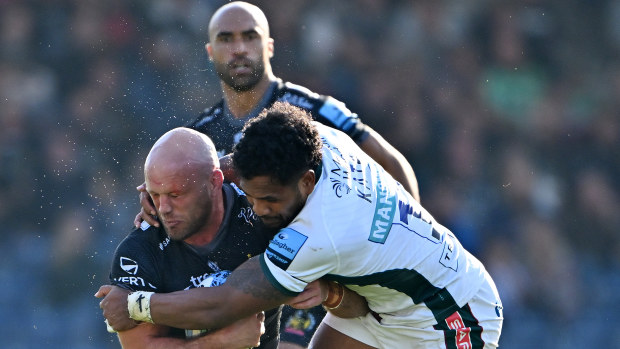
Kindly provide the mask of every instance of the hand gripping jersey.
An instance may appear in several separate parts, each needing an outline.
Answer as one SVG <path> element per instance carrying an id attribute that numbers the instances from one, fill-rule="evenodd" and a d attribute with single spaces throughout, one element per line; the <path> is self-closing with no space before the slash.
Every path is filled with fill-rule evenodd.
<path id="1" fill-rule="evenodd" d="M 331 97 L 317 94 L 301 86 L 282 81 L 278 79 L 270 87 L 269 91 L 255 109 L 245 117 L 238 119 L 234 118 L 225 104 L 223 99 L 215 105 L 204 110 L 198 117 L 186 126 L 208 135 L 212 139 L 218 150 L 218 156 L 222 156 L 232 152 L 233 147 L 239 140 L 241 136 L 241 131 L 246 121 L 258 115 L 264 109 L 269 107 L 277 101 L 286 102 L 308 111 L 316 121 L 342 131 L 359 144 L 369 135 L 365 125 L 361 122 L 357 115 L 353 113 L 341 102 Z"/>
<path id="2" fill-rule="evenodd" d="M 252 210 L 243 193 L 232 184 L 224 184 L 223 188 L 226 205 L 225 217 L 215 239 L 208 245 L 199 249 L 181 241 L 170 240 L 166 234 L 164 229 L 150 226 L 144 222 L 141 228 L 133 231 L 120 243 L 116 250 L 109 279 L 113 284 L 135 291 L 139 290 L 163 293 L 199 287 L 210 287 L 222 284 L 233 270 L 246 260 L 263 252 L 272 236 L 260 223 Z M 265 333 L 261 338 L 261 348 L 275 349 L 278 345 L 279 309 L 274 309 L 266 312 Z M 190 337 L 203 331 L 186 331 L 175 329 L 173 335 Z"/>
<path id="3" fill-rule="evenodd" d="M 301 292 L 308 283 L 319 278 L 338 281 L 366 298 L 370 308 L 382 318 L 381 323 L 422 328 L 436 324 L 452 314 L 467 303 L 476 293 L 488 275 L 482 264 L 463 248 L 452 232 L 441 225 L 386 172 L 340 131 L 315 123 L 323 140 L 321 176 L 302 210 L 289 226 L 278 232 L 261 258 L 262 269 L 275 287 L 292 296 Z"/>

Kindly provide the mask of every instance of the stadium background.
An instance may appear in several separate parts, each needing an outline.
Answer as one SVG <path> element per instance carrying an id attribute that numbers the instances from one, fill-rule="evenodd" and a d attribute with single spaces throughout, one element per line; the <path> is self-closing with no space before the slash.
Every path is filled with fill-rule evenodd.
<path id="1" fill-rule="evenodd" d="M 620 0 L 544 1 L 540 0 L 395 1 L 268 0 L 255 2 L 267 12 L 277 51 L 272 62 L 277 76 L 342 100 L 407 156 L 417 173 L 423 204 L 442 222 L 449 226 L 469 249 L 486 263 L 500 290 L 506 312 L 502 348 L 620 348 L 620 295 L 620 233 Z M 135 187 L 142 182 L 142 162 L 152 142 L 166 130 L 181 125 L 220 97 L 219 85 L 204 52 L 208 17 L 223 1 L 166 0 L 110 1 L 49 0 L 44 1 L 2 0 L 0 4 L 0 217 L 3 232 L 0 245 L 0 346 L 7 348 L 118 348 L 116 337 L 107 333 L 93 292 L 105 281 L 114 247 L 131 226 L 138 205 Z"/>

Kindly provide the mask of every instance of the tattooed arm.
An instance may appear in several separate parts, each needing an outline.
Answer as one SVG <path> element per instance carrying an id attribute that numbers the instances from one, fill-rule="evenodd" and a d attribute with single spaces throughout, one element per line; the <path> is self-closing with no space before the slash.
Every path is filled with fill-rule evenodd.
<path id="1" fill-rule="evenodd" d="M 153 294 L 150 301 L 150 312 L 154 323 L 178 328 L 195 329 L 215 329 L 223 327 L 239 319 L 270 309 L 274 308 L 293 299 L 281 293 L 267 280 L 260 266 L 259 255 L 250 259 L 235 269 L 224 284 L 220 286 L 207 288 L 198 288 L 170 293 Z M 133 321 L 128 319 L 127 304 L 127 293 L 118 289 L 102 288 L 97 295 L 101 297 L 106 296 L 100 304 L 109 323 L 113 328 L 119 331 L 125 330 L 134 326 Z"/>

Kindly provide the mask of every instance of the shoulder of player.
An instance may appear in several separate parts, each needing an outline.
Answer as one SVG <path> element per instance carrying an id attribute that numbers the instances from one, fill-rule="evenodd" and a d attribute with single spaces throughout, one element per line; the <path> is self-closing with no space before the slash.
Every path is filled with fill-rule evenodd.
<path id="1" fill-rule="evenodd" d="M 279 86 L 279 90 L 280 94 L 285 93 L 289 93 L 304 96 L 308 98 L 314 99 L 318 99 L 324 96 L 312 91 L 309 89 L 303 86 L 289 82 L 282 82 Z"/>
<path id="2" fill-rule="evenodd" d="M 309 111 L 313 114 L 313 118 L 322 122 L 326 120 L 338 126 L 343 116 L 347 119 L 358 119 L 358 116 L 348 109 L 345 103 L 331 96 L 323 95 L 313 92 L 305 87 L 288 82 L 281 83 L 276 97 L 278 101 L 286 102 Z"/>
<path id="3" fill-rule="evenodd" d="M 223 115 L 224 104 L 224 100 L 222 98 L 219 102 L 212 106 L 205 108 L 196 118 L 189 122 L 186 126 L 191 128 L 198 129 L 211 122 L 215 119 Z"/>
<path id="4" fill-rule="evenodd" d="M 121 242 L 116 249 L 120 251 L 125 250 L 143 250 L 141 251 L 159 249 L 164 250 L 159 246 L 164 244 L 166 245 L 170 242 L 164 230 L 164 229 L 156 227 L 143 223 L 142 227 L 133 229 Z"/>
<path id="5" fill-rule="evenodd" d="M 278 90 L 276 96 L 276 100 L 288 103 L 304 109 L 313 110 L 320 107 L 328 97 L 317 93 L 303 86 L 288 82 L 283 82 L 278 85 Z"/>
<path id="6" fill-rule="evenodd" d="M 241 197 L 245 198 L 245 194 L 242 189 L 239 188 L 235 183 L 231 182 L 226 182 L 223 184 L 223 188 L 227 191 L 231 192 L 236 197 Z"/>

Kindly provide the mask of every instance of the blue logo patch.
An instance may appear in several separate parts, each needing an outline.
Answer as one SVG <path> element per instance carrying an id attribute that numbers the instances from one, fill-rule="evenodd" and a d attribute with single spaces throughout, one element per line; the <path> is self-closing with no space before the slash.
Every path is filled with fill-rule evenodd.
<path id="1" fill-rule="evenodd" d="M 265 253 L 269 260 L 280 268 L 286 270 L 293 260 L 307 239 L 308 237 L 290 228 L 284 228 L 277 233 L 271 241 Z"/>
<path id="2" fill-rule="evenodd" d="M 392 225 L 392 223 L 396 213 L 396 196 L 389 192 L 387 187 L 382 186 L 381 180 L 378 173 L 377 176 L 377 183 L 376 188 L 377 196 L 377 200 L 370 233 L 368 240 L 377 243 L 384 244 L 390 232 Z"/>

